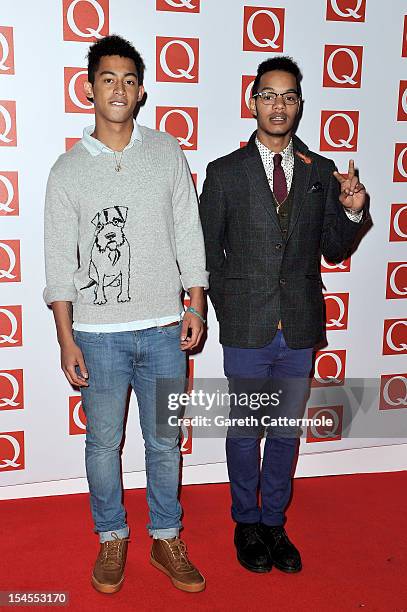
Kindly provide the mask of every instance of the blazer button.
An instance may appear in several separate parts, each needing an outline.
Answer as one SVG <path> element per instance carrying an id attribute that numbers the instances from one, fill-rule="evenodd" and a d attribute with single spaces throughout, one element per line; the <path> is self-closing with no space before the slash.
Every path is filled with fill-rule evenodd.
<path id="1" fill-rule="evenodd" d="M 276 249 L 278 250 L 282 248 L 282 244 L 281 243 L 277 243 L 275 246 Z"/>
<path id="2" fill-rule="evenodd" d="M 279 281 L 280 285 L 283 286 L 286 284 L 286 280 L 283 278 L 282 277 Z"/>

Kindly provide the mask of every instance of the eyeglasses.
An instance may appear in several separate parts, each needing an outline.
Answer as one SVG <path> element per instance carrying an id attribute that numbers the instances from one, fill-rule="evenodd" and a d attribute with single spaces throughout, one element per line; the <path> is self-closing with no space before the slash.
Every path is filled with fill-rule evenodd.
<path id="1" fill-rule="evenodd" d="M 259 92 L 253 95 L 253 98 L 259 97 L 265 105 L 270 105 L 274 104 L 278 97 L 281 96 L 283 100 L 285 105 L 294 105 L 298 103 L 300 99 L 300 95 L 296 92 L 291 92 L 279 93 L 268 91 L 262 91 L 264 92 Z"/>

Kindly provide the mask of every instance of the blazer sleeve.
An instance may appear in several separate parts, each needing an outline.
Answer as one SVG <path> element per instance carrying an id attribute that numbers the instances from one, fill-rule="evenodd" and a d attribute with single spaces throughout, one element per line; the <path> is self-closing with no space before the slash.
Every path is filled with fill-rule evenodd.
<path id="1" fill-rule="evenodd" d="M 320 249 L 323 255 L 328 261 L 336 262 L 344 259 L 354 242 L 357 234 L 364 221 L 364 214 L 360 222 L 356 222 L 349 219 L 345 212 L 344 208 L 339 200 L 340 190 L 339 184 L 333 173 L 336 169 L 335 163 L 330 163 L 327 195 L 324 216 L 323 226 Z"/>
<path id="2" fill-rule="evenodd" d="M 209 296 L 215 309 L 218 320 L 219 319 L 222 306 L 223 296 L 223 267 L 226 259 L 224 249 L 224 240 L 226 225 L 226 202 L 224 192 L 215 166 L 212 161 L 208 166 L 199 205 L 200 214 L 205 243 L 207 267 L 210 275 L 209 282 Z"/>

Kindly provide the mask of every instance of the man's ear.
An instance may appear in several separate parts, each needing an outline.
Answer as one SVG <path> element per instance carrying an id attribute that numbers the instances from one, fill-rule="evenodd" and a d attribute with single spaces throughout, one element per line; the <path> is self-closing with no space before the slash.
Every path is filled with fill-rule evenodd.
<path id="1" fill-rule="evenodd" d="M 255 98 L 251 97 L 250 97 L 249 101 L 249 105 L 250 111 L 254 117 L 257 117 L 257 113 L 256 104 Z"/>
<path id="2" fill-rule="evenodd" d="M 83 85 L 84 91 L 87 98 L 92 100 L 92 102 L 94 97 L 93 92 L 93 88 L 92 84 L 88 81 L 85 81 Z"/>
<path id="3" fill-rule="evenodd" d="M 139 88 L 137 100 L 139 102 L 141 101 L 144 95 L 145 91 L 144 87 L 142 84 Z"/>

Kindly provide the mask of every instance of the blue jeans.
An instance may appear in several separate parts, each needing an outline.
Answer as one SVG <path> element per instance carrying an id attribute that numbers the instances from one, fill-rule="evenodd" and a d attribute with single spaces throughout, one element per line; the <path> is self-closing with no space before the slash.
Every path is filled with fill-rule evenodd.
<path id="1" fill-rule="evenodd" d="M 120 538 L 127 537 L 129 531 L 122 499 L 121 462 L 120 458 L 123 429 L 129 386 L 134 390 L 138 401 L 141 430 L 144 438 L 147 482 L 147 498 L 150 520 L 148 531 L 153 537 L 165 539 L 177 536 L 181 527 L 181 508 L 178 498 L 180 453 L 179 446 L 179 429 L 174 427 L 169 435 L 161 438 L 156 435 L 156 380 L 162 378 L 176 379 L 171 385 L 171 392 L 180 393 L 184 390 L 186 367 L 186 358 L 180 347 L 180 324 L 168 327 L 159 327 L 142 330 L 108 333 L 98 333 L 74 331 L 74 340 L 83 353 L 89 376 L 89 386 L 81 389 L 83 407 L 87 420 L 85 456 L 87 477 L 89 485 L 91 506 L 95 527 L 101 542 L 113 539 L 113 532 Z"/>
<path id="2" fill-rule="evenodd" d="M 232 499 L 232 517 L 235 521 L 245 523 L 255 523 L 260 521 L 267 525 L 273 526 L 282 525 L 285 519 L 285 510 L 291 494 L 291 481 L 293 464 L 298 446 L 298 439 L 295 432 L 288 436 L 285 430 L 268 428 L 261 469 L 259 448 L 262 432 L 255 430 L 251 431 L 246 427 L 239 432 L 239 428 L 229 428 L 226 443 L 226 452 Z M 309 387 L 308 377 L 312 366 L 312 349 L 291 349 L 286 344 L 282 331 L 278 330 L 271 343 L 263 347 L 251 349 L 223 346 L 224 354 L 224 370 L 229 382 L 230 392 L 244 392 L 248 387 L 250 392 L 260 391 L 265 382 L 278 379 L 278 388 L 282 388 L 284 400 L 279 413 L 298 418 L 302 416 Z M 243 416 L 241 407 L 231 405 L 230 418 Z M 258 502 L 258 488 L 261 492 L 261 508 Z"/>

